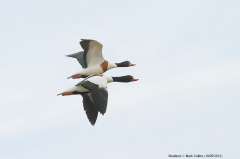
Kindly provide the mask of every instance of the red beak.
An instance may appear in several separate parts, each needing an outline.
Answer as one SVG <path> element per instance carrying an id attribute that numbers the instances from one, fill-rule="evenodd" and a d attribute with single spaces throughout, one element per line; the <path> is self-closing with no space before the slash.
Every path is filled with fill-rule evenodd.
<path id="1" fill-rule="evenodd" d="M 132 81 L 138 81 L 140 79 L 135 79 L 132 75 Z"/>
<path id="2" fill-rule="evenodd" d="M 130 66 L 135 66 L 137 64 L 130 64 Z"/>

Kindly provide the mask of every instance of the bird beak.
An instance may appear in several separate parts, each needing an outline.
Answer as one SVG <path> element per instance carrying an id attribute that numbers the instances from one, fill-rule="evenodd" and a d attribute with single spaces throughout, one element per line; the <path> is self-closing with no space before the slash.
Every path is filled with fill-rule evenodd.
<path id="1" fill-rule="evenodd" d="M 134 64 L 130 63 L 130 66 L 135 66 L 137 64 Z"/>
<path id="2" fill-rule="evenodd" d="M 60 95 L 64 96 L 67 95 L 72 95 L 74 93 L 67 91 L 59 94 L 57 94 L 57 96 Z"/>
<path id="3" fill-rule="evenodd" d="M 140 79 L 135 79 L 132 75 L 132 81 L 138 81 Z"/>
<path id="4" fill-rule="evenodd" d="M 75 74 L 75 75 L 68 77 L 67 79 L 71 78 L 74 79 L 79 78 L 83 75 L 79 74 Z"/>

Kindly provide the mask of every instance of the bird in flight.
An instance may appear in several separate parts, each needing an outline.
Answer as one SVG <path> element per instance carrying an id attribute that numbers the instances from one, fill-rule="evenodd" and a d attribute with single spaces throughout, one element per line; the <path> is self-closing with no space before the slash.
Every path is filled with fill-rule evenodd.
<path id="1" fill-rule="evenodd" d="M 67 96 L 65 95 L 75 95 L 80 94 L 83 98 L 83 107 L 85 111 L 90 123 L 94 125 L 97 119 L 98 113 L 99 112 L 103 115 L 104 115 L 107 109 L 108 95 L 107 87 L 107 83 L 116 82 L 129 82 L 136 81 L 139 79 L 135 79 L 133 76 L 129 75 L 124 76 L 116 77 L 107 76 L 102 74 L 95 74 L 87 77 L 83 80 L 74 86 L 64 92 L 63 92 L 57 95 Z"/>
<path id="2" fill-rule="evenodd" d="M 80 39 L 83 40 L 79 42 L 84 51 L 68 55 L 65 56 L 69 57 L 76 58 L 82 67 L 83 69 L 77 72 L 73 75 L 67 78 L 77 79 L 83 77 L 81 78 L 85 78 L 88 75 L 97 74 L 101 74 L 105 72 L 110 69 L 118 67 L 126 67 L 135 66 L 135 65 L 128 61 L 126 61 L 119 63 L 113 63 L 109 62 L 103 58 L 102 51 L 103 45 L 97 41 L 96 40 L 84 39 Z"/>

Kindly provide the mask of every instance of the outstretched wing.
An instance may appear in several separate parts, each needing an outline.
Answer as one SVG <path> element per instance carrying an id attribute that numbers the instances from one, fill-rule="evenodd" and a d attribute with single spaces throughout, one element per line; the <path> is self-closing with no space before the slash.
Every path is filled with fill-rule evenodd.
<path id="1" fill-rule="evenodd" d="M 68 55 L 65 56 L 69 57 L 76 58 L 82 67 L 85 68 L 87 67 L 85 64 L 83 56 L 84 52 L 85 51 L 82 51 L 80 52 Z"/>
<path id="2" fill-rule="evenodd" d="M 84 51 L 83 56 L 84 65 L 87 67 L 89 67 L 93 65 L 100 64 L 106 60 L 103 58 L 102 51 L 103 45 L 97 41 L 93 40 L 85 39 L 81 39 L 80 44 Z"/>
<path id="3" fill-rule="evenodd" d="M 106 89 L 104 88 L 99 88 L 99 87 L 91 91 L 90 92 L 92 99 L 98 111 L 103 115 L 105 114 L 107 107 L 108 97 L 108 93 Z"/>
<path id="4" fill-rule="evenodd" d="M 91 76 L 91 77 L 84 80 L 77 84 L 78 85 L 80 85 L 86 89 L 89 90 L 89 95 L 90 93 L 91 100 L 94 104 L 96 108 L 100 113 L 104 115 L 105 111 L 106 113 L 108 99 L 107 82 L 106 78 L 102 76 Z"/>
<path id="5" fill-rule="evenodd" d="M 84 94 L 81 94 L 83 98 L 83 103 L 84 109 L 89 120 L 92 125 L 94 125 L 97 119 L 98 113 L 98 111 L 96 107 L 91 98 L 91 95 L 88 93 Z"/>

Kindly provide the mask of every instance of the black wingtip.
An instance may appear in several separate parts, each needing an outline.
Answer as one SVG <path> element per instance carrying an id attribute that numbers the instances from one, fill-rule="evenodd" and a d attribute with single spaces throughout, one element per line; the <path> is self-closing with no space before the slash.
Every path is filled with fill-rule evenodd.
<path id="1" fill-rule="evenodd" d="M 66 57 L 70 57 L 75 58 L 69 55 L 65 55 Z"/>
<path id="2" fill-rule="evenodd" d="M 105 112 L 99 111 L 101 115 L 102 114 L 104 117 Z"/>
<path id="3" fill-rule="evenodd" d="M 76 52 L 75 54 L 64 55 L 67 57 L 69 57 L 76 58 L 76 54 L 75 56 Z"/>
<path id="4" fill-rule="evenodd" d="M 92 126 L 94 126 L 96 122 L 96 119 L 89 119 L 89 123 L 90 122 Z"/>

